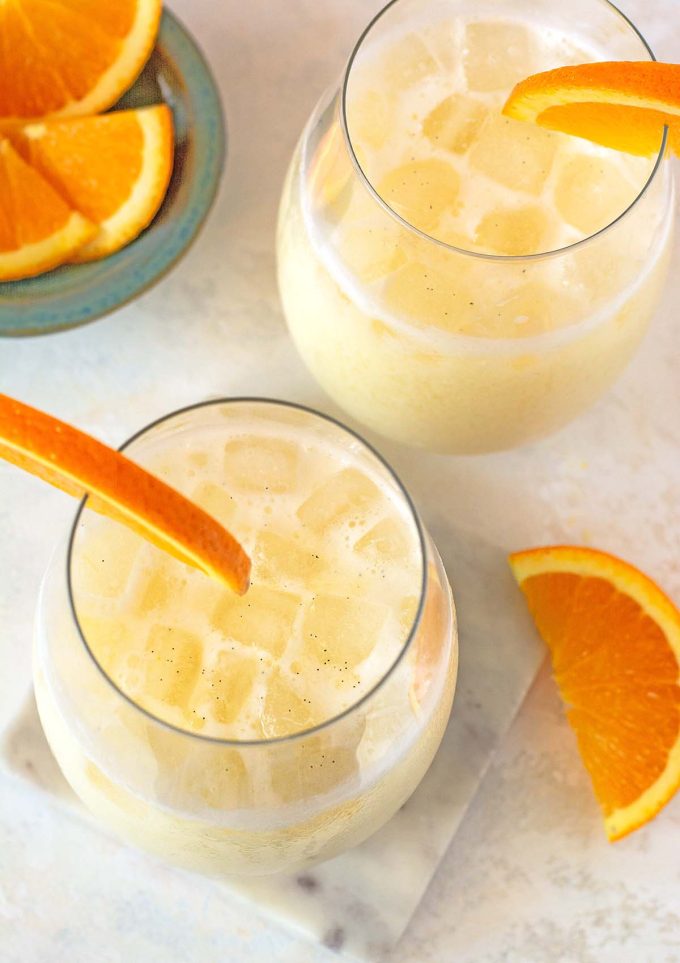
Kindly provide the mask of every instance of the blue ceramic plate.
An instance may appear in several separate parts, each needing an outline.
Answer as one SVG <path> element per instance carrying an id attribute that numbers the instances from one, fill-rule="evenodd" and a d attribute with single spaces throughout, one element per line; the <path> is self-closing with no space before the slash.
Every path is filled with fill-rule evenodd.
<path id="1" fill-rule="evenodd" d="M 173 109 L 175 128 L 175 166 L 167 195 L 154 221 L 136 240 L 120 251 L 100 261 L 79 265 L 67 265 L 38 277 L 21 281 L 0 283 L 0 336 L 23 336 L 45 334 L 84 324 L 110 312 L 133 299 L 161 278 L 189 247 L 206 216 L 217 192 L 225 155 L 225 129 L 219 95 L 208 67 L 196 44 L 177 19 L 166 10 L 163 15 L 157 44 L 147 65 L 134 85 L 116 106 L 122 108 L 165 102 Z"/>

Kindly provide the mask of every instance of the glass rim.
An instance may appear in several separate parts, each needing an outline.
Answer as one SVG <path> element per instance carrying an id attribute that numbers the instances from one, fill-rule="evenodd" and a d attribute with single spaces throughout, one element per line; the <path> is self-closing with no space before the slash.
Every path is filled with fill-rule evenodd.
<path id="1" fill-rule="evenodd" d="M 650 174 L 631 203 L 610 222 L 595 232 L 561 247 L 529 254 L 510 255 L 489 253 L 458 247 L 435 237 L 416 227 L 403 217 L 380 196 L 362 167 L 354 148 L 349 130 L 347 111 L 347 100 L 350 77 L 357 57 L 370 33 L 388 11 L 403 0 L 389 0 L 370 21 L 360 35 L 351 53 L 343 74 L 340 99 L 340 125 L 351 162 L 362 183 L 372 197 L 384 210 L 404 228 L 418 237 L 451 252 L 482 260 L 504 263 L 518 263 L 543 260 L 560 256 L 589 244 L 614 228 L 631 213 L 648 191 L 656 177 L 666 156 L 670 128 L 664 126 L 660 147 Z M 626 24 L 640 41 L 647 52 L 651 61 L 656 61 L 656 56 L 641 32 L 629 17 L 610 0 L 592 0 L 607 7 Z"/>
<path id="2" fill-rule="evenodd" d="M 377 694 L 394 674 L 411 648 L 421 624 L 429 585 L 427 541 L 424 528 L 412 498 L 399 476 L 382 454 L 360 434 L 334 417 L 307 405 L 285 400 L 260 396 L 238 396 L 209 399 L 179 408 L 150 422 L 130 436 L 117 449 L 121 452 L 155 428 L 179 416 L 205 408 L 243 404 L 256 404 L 299 411 L 329 424 L 359 443 L 378 463 L 395 484 L 405 504 L 416 531 L 421 565 L 421 574 L 418 606 L 411 625 L 395 658 L 370 689 L 343 711 L 315 725 L 290 734 L 262 739 L 229 739 L 184 729 L 159 717 L 139 704 L 121 688 L 106 671 L 94 655 L 78 617 L 73 588 L 72 567 L 78 526 L 89 496 L 85 496 L 79 503 L 69 534 L 66 555 L 66 580 L 68 603 L 78 636 L 94 666 L 106 683 L 134 709 L 170 732 L 204 743 L 238 748 L 264 746 L 294 742 L 323 731 L 351 716 Z"/>

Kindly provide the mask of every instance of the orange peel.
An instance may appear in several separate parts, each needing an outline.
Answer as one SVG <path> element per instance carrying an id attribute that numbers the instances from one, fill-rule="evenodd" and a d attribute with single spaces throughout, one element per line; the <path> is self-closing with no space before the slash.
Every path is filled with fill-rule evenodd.
<path id="1" fill-rule="evenodd" d="M 533 75 L 521 81 L 514 87 L 503 108 L 505 116 L 535 123 L 540 126 L 587 139 L 606 147 L 641 156 L 650 156 L 659 151 L 662 144 L 664 126 L 669 128 L 669 144 L 674 153 L 680 153 L 680 65 L 657 62 L 614 61 L 589 63 L 558 68 Z"/>
<path id="2" fill-rule="evenodd" d="M 250 559 L 238 541 L 211 516 L 174 489 L 119 452 L 71 426 L 8 396 L 0 393 L 0 457 L 37 476 L 75 497 L 88 496 L 87 507 L 121 522 L 155 545 L 187 564 L 226 584 L 239 594 L 244 594 L 249 586 Z"/>

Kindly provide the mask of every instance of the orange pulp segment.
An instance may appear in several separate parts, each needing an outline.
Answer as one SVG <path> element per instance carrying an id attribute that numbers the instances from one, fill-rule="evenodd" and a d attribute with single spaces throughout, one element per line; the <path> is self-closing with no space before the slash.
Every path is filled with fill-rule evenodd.
<path id="1" fill-rule="evenodd" d="M 504 106 L 503 113 L 507 116 L 536 123 L 540 126 L 581 137 L 610 148 L 636 155 L 649 156 L 661 150 L 664 125 L 669 127 L 669 145 L 676 153 L 680 153 L 680 64 L 653 62 L 622 62 L 589 63 L 558 68 L 530 76 L 515 86 Z"/>
<path id="2" fill-rule="evenodd" d="M 62 264 L 74 256 L 75 252 L 94 237 L 98 229 L 87 219 L 72 209 L 46 181 L 18 155 L 9 142 L 0 138 L 0 281 L 16 280 L 36 275 Z"/>
<path id="3" fill-rule="evenodd" d="M 603 552 L 587 548 L 557 546 L 519 552 L 510 556 L 510 564 L 540 633 L 549 647 L 554 673 L 571 724 L 576 733 L 580 751 L 604 815 L 605 828 L 610 840 L 618 839 L 652 819 L 680 786 L 680 612 L 653 581 L 629 564 Z"/>
<path id="4" fill-rule="evenodd" d="M 111 106 L 133 82 L 150 56 L 158 30 L 163 0 L 16 0 L 0 3 L 0 117 L 30 118 L 51 115 L 80 115 L 98 112 Z"/>
<path id="5" fill-rule="evenodd" d="M 244 594 L 249 584 L 250 560 L 237 540 L 211 516 L 168 485 L 133 462 L 124 455 L 71 426 L 5 395 L 0 394 L 0 457 L 38 476 L 75 497 L 89 496 L 88 507 L 121 522 L 181 561 L 228 585 L 239 594 Z"/>
<path id="6" fill-rule="evenodd" d="M 74 261 L 90 261 L 110 254 L 132 241 L 151 221 L 157 212 L 166 193 L 172 171 L 174 146 L 172 115 L 166 104 L 133 110 L 117 111 L 100 116 L 36 122 L 25 126 L 14 124 L 6 126 L 5 133 L 22 157 L 38 171 L 71 207 L 100 227 L 96 236 L 72 256 Z"/>

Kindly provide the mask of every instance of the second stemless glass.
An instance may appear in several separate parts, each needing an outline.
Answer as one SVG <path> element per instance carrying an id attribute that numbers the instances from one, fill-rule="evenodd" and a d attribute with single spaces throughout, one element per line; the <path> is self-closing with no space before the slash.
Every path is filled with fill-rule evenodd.
<path id="1" fill-rule="evenodd" d="M 457 670 L 457 637 L 450 589 L 441 561 L 401 483 L 382 459 L 361 439 L 332 420 L 307 409 L 279 402 L 234 399 L 203 404 L 169 415 L 134 437 L 124 449 L 141 464 L 159 447 L 176 461 L 187 457 L 187 447 L 199 433 L 210 431 L 216 446 L 232 418 L 281 431 L 306 432 L 344 457 L 349 465 L 370 470 L 407 519 L 419 548 L 420 596 L 414 622 L 405 632 L 396 659 L 370 691 L 338 716 L 308 730 L 279 738 L 240 740 L 214 738 L 174 727 L 141 707 L 125 694 L 97 661 L 78 620 L 72 579 L 79 563 L 77 534 L 83 507 L 78 511 L 69 544 L 56 552 L 43 584 L 36 624 L 33 679 L 41 721 L 54 755 L 70 784 L 98 819 L 122 836 L 172 862 L 214 875 L 253 875 L 292 870 L 332 856 L 360 842 L 387 821 L 418 785 L 438 748 L 450 712 Z"/>
<path id="2" fill-rule="evenodd" d="M 416 229 L 383 202 L 362 168 L 347 120 L 347 102 L 355 75 L 390 35 L 441 17 L 515 18 L 562 35 L 579 37 L 604 60 L 653 60 L 650 48 L 628 20 L 606 0 L 497 0 L 493 3 L 464 0 L 393 0 L 366 30 L 352 55 L 340 90 L 324 97 L 310 120 L 293 157 L 281 203 L 278 246 L 279 283 L 286 318 L 298 351 L 323 388 L 350 414 L 379 433 L 409 444 L 443 452 L 472 453 L 508 448 L 556 430 L 592 404 L 622 370 L 642 338 L 658 300 L 667 269 L 673 213 L 673 186 L 664 143 L 647 181 L 634 202 L 609 226 L 565 248 L 526 256 L 482 254 L 449 245 Z M 447 286 L 459 296 L 450 298 L 450 310 L 484 319 L 485 334 L 445 331 L 418 314 L 428 303 L 441 312 Z M 511 303 L 541 318 L 541 332 L 508 337 L 504 328 L 495 336 L 492 322 Z M 385 300 L 375 277 L 395 264 L 412 268 L 401 312 Z M 370 241 L 370 254 L 363 257 L 363 246 Z"/>

